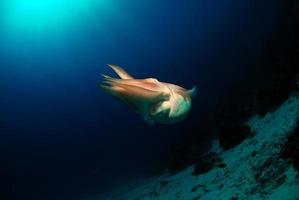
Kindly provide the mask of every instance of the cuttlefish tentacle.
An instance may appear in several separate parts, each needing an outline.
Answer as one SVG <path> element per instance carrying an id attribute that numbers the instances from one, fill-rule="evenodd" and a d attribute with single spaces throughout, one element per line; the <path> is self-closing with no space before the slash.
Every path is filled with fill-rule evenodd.
<path id="1" fill-rule="evenodd" d="M 109 65 L 118 75 L 120 79 L 111 77 L 103 74 L 103 82 L 99 85 L 104 91 L 113 96 L 117 98 L 132 108 L 137 112 L 143 115 L 144 119 L 149 122 L 154 121 L 167 124 L 175 123 L 185 118 L 191 107 L 191 93 L 187 90 L 179 86 L 173 84 L 160 82 L 156 79 L 152 78 L 142 79 L 134 79 L 133 77 L 120 67 L 115 65 Z"/>

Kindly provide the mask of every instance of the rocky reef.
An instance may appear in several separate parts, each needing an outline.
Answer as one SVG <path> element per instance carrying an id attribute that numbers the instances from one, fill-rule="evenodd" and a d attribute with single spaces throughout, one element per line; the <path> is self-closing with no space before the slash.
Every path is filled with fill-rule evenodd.
<path id="1" fill-rule="evenodd" d="M 115 191 L 100 197 L 100 199 L 119 200 L 125 199 L 140 200 L 148 200 L 152 199 L 159 200 L 179 199 L 194 200 L 209 200 L 213 199 L 224 200 L 251 200 L 275 199 L 295 200 L 299 198 L 298 148 L 299 95 L 298 92 L 290 96 L 278 109 L 263 116 L 256 115 L 252 117 L 245 123 L 255 134 L 248 137 L 239 144 L 219 153 L 210 153 L 200 156 L 197 163 L 173 175 L 166 173 L 152 178 L 122 193 Z"/>
<path id="2" fill-rule="evenodd" d="M 293 132 L 288 138 L 287 141 L 283 147 L 283 149 L 282 153 L 283 157 L 289 161 L 289 163 L 292 163 L 294 168 L 296 168 L 298 172 L 299 170 L 299 121 L 298 120 L 297 125 L 296 129 Z"/>

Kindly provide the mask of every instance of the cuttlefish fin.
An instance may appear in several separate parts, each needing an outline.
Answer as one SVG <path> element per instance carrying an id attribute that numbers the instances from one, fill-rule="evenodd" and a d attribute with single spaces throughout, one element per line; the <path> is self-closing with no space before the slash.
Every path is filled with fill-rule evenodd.
<path id="1" fill-rule="evenodd" d="M 192 99 L 196 97 L 198 94 L 196 86 L 193 86 L 192 89 L 188 90 L 188 93 L 189 95 Z"/>
<path id="2" fill-rule="evenodd" d="M 135 84 L 127 84 L 125 80 L 110 78 L 112 77 L 104 77 L 104 81 L 102 82 L 102 86 L 106 86 L 114 88 L 114 92 L 115 92 L 119 93 L 125 96 L 130 96 L 134 98 L 138 98 L 138 99 L 155 103 L 156 102 L 162 100 L 168 100 L 169 98 L 169 94 L 164 94 L 163 92 L 146 88 L 142 86 L 143 81 L 136 81 Z"/>
<path id="3" fill-rule="evenodd" d="M 169 100 L 169 94 L 165 94 L 159 90 L 157 90 L 158 85 L 150 85 L 144 84 L 148 81 L 146 80 L 138 80 L 134 79 L 134 80 L 117 79 L 106 75 L 102 75 L 104 79 L 102 82 L 101 86 L 111 87 L 114 88 L 114 92 L 120 93 L 124 93 L 127 92 L 127 95 L 137 96 L 142 99 L 143 98 L 148 101 L 159 101 L 160 99 L 156 97 L 161 97 L 165 100 Z"/>
<path id="4" fill-rule="evenodd" d="M 108 64 L 108 66 L 112 68 L 119 77 L 123 79 L 134 79 L 131 75 L 126 72 L 125 70 L 118 66 L 113 64 Z"/>
<path id="5" fill-rule="evenodd" d="M 126 84 L 126 81 L 121 79 L 115 79 L 104 75 L 104 80 L 102 84 L 100 86 L 103 90 L 121 100 L 131 107 L 136 111 L 140 113 L 144 113 L 148 112 L 150 106 L 156 103 L 164 100 L 168 100 L 170 98 L 169 94 L 164 93 L 160 91 L 151 90 L 147 88 L 142 87 L 142 80 L 140 81 L 136 81 L 135 85 L 130 84 Z"/>
<path id="6" fill-rule="evenodd" d="M 117 98 L 126 104 L 130 107 L 136 112 L 139 112 L 139 108 L 134 104 L 129 101 L 124 97 L 120 94 L 123 92 L 124 92 L 126 91 L 122 88 L 114 86 L 109 86 L 101 84 L 99 85 L 102 90 L 111 95 Z"/>

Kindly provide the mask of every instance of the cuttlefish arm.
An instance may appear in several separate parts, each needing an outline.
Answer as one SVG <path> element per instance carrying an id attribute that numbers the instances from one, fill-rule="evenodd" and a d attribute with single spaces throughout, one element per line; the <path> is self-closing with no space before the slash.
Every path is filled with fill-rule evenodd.
<path id="1" fill-rule="evenodd" d="M 134 79 L 133 77 L 120 67 L 116 65 L 110 64 L 107 65 L 112 68 L 118 75 L 121 79 Z"/>
<path id="2" fill-rule="evenodd" d="M 164 86 L 155 79 L 135 79 L 121 68 L 115 65 L 109 65 L 120 77 L 122 79 L 118 79 L 103 75 L 104 80 L 100 86 L 104 91 L 113 96 L 117 97 L 117 98 L 131 107 L 137 112 L 146 115 L 151 106 L 161 101 L 169 100 L 170 96 L 167 92 L 164 91 Z"/>
<path id="3" fill-rule="evenodd" d="M 192 99 L 196 97 L 197 95 L 197 90 L 196 86 L 193 86 L 193 88 L 188 90 L 184 88 L 174 84 L 168 83 L 162 83 L 165 85 L 171 90 L 176 93 L 180 95 L 185 99 L 190 99 L 190 98 Z"/>

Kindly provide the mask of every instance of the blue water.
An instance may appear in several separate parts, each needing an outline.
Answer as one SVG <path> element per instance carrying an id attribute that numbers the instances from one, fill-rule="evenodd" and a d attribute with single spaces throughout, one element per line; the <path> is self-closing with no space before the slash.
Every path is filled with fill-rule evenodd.
<path id="1" fill-rule="evenodd" d="M 224 94 L 250 74 L 258 70 L 255 66 L 272 34 L 279 26 L 280 20 L 284 14 L 284 1 L 275 1 L 270 4 L 265 1 L 217 0 L 186 0 L 182 1 L 166 0 L 162 1 L 146 0 L 138 1 L 102 0 L 97 3 L 86 1 L 85 10 L 71 12 L 71 17 L 63 23 L 49 23 L 51 17 L 47 17 L 47 22 L 40 19 L 42 26 L 37 27 L 32 17 L 28 23 L 9 20 L 8 7 L 1 4 L 0 25 L 0 137 L 1 160 L 4 164 L 2 173 L 13 187 L 12 192 L 19 199 L 24 196 L 50 198 L 55 195 L 57 199 L 73 199 L 101 192 L 106 185 L 115 179 L 119 173 L 131 171 L 141 173 L 150 167 L 170 145 L 179 140 L 192 129 L 196 130 L 210 109 L 220 102 Z M 186 88 L 196 85 L 199 93 L 190 116 L 180 124 L 169 126 L 155 125 L 151 127 L 139 116 L 113 98 L 99 90 L 98 85 L 101 80 L 100 74 L 114 75 L 107 63 L 119 64 L 134 76 L 142 78 L 153 77 L 163 81 L 175 83 Z"/>

